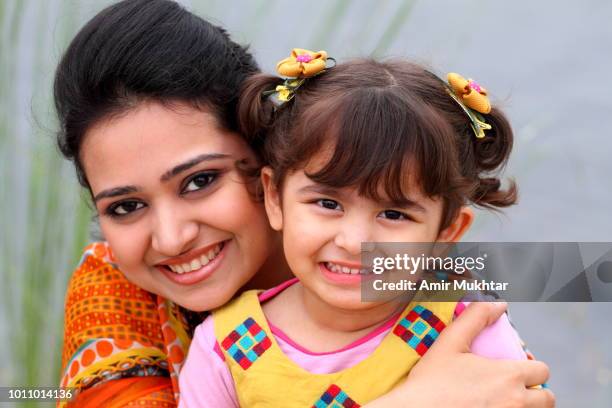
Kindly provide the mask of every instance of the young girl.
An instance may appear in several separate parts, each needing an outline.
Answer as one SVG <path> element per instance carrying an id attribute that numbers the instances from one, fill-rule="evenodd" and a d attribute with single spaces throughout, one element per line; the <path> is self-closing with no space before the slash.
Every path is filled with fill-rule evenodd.
<path id="1" fill-rule="evenodd" d="M 357 60 L 326 69 L 326 54 L 294 49 L 291 57 L 278 63 L 278 71 L 290 80 L 261 75 L 248 79 L 240 106 L 241 130 L 256 143 L 263 143 L 267 165 L 261 172 L 266 208 L 272 228 L 282 231 L 285 257 L 296 278 L 266 292 L 249 291 L 215 312 L 198 327 L 185 366 L 180 375 L 181 406 L 274 406 L 357 407 L 381 396 L 403 379 L 440 333 L 464 307 L 464 303 L 407 301 L 403 296 L 383 302 L 361 302 L 360 282 L 367 277 L 360 258 L 362 242 L 451 242 L 459 240 L 474 219 L 468 203 L 486 207 L 505 207 L 516 202 L 516 186 L 502 191 L 499 179 L 490 174 L 505 164 L 512 147 L 512 131 L 502 112 L 491 108 L 484 88 L 457 75 L 449 75 L 449 84 L 419 66 L 404 61 L 384 62 Z M 526 359 L 517 336 L 504 316 L 472 343 L 472 352 L 496 358 Z"/>

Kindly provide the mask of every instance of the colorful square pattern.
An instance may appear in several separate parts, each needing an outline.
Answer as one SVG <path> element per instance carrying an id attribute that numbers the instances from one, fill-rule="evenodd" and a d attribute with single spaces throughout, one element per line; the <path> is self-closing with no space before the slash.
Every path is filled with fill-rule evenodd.
<path id="1" fill-rule="evenodd" d="M 422 357 L 437 338 L 442 330 L 445 328 L 445 324 L 432 312 L 420 305 L 416 305 L 394 328 L 394 333 L 398 336 L 417 352 Z"/>
<path id="2" fill-rule="evenodd" d="M 254 319 L 250 317 L 238 326 L 225 338 L 221 344 L 222 346 L 244 370 L 248 369 L 271 345 L 270 339 L 266 334 L 264 330 L 256 323 Z"/>
<path id="3" fill-rule="evenodd" d="M 323 394 L 315 403 L 311 408 L 325 408 L 329 407 L 336 408 L 359 408 L 360 406 L 335 384 L 331 384 L 328 388 Z"/>

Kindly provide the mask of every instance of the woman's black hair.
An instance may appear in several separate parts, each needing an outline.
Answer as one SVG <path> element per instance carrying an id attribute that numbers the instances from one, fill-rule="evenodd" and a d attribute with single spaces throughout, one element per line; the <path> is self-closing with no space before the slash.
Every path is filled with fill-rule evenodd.
<path id="1" fill-rule="evenodd" d="M 79 181 L 85 188 L 89 186 L 78 154 L 87 130 L 101 120 L 127 111 L 143 100 L 151 100 L 163 103 L 181 102 L 213 112 L 222 127 L 236 131 L 236 108 L 240 89 L 244 80 L 251 74 L 260 71 L 248 49 L 233 42 L 224 29 L 214 25 L 188 11 L 175 2 L 167 0 L 124 0 L 101 11 L 82 28 L 72 41 L 57 67 L 54 85 L 54 99 L 60 125 L 57 141 L 63 155 L 74 162 Z"/>

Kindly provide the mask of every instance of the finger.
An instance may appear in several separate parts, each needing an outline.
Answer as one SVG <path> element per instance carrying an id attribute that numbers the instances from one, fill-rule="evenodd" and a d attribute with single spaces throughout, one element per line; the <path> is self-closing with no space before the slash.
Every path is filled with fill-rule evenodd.
<path id="1" fill-rule="evenodd" d="M 466 308 L 464 312 L 445 329 L 433 345 L 438 351 L 443 350 L 449 352 L 469 352 L 471 343 L 474 339 L 483 329 L 497 320 L 507 309 L 507 304 L 504 302 L 473 302 Z"/>
<path id="2" fill-rule="evenodd" d="M 548 389 L 526 389 L 525 407 L 530 408 L 554 408 L 556 403 L 555 395 Z"/>
<path id="3" fill-rule="evenodd" d="M 521 372 L 521 376 L 526 387 L 536 386 L 547 382 L 549 377 L 549 367 L 544 363 L 540 361 L 530 360 L 524 360 L 522 361 L 508 361 L 509 364 L 515 365 L 517 369 Z"/>

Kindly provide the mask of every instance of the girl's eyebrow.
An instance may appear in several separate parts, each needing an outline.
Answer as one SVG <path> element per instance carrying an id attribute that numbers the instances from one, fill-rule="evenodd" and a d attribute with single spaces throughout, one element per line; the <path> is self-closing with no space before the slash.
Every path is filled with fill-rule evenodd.
<path id="1" fill-rule="evenodd" d="M 165 182 L 169 180 L 175 176 L 202 162 L 206 161 L 210 161 L 230 157 L 226 154 L 216 153 L 208 153 L 206 154 L 202 154 L 197 156 L 182 163 L 177 165 L 171 169 L 165 172 L 160 178 L 160 182 Z"/>
<path id="2" fill-rule="evenodd" d="M 426 213 L 427 211 L 423 206 L 416 201 L 406 198 L 400 201 L 386 200 L 380 200 L 379 203 L 384 207 L 392 208 L 397 207 L 401 208 L 414 210 L 420 212 Z M 317 193 L 331 196 L 342 197 L 342 192 L 338 190 L 324 185 L 318 184 L 310 184 L 299 189 L 297 193 Z"/>
<path id="3" fill-rule="evenodd" d="M 340 196 L 341 192 L 336 189 L 320 184 L 310 184 L 303 187 L 298 190 L 298 193 L 315 193 L 332 196 Z"/>
<path id="4" fill-rule="evenodd" d="M 417 202 L 410 199 L 406 198 L 398 202 L 394 201 L 381 201 L 381 204 L 385 207 L 394 208 L 394 207 L 398 208 L 409 209 L 425 213 L 428 211 L 424 207 Z"/>

